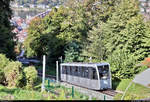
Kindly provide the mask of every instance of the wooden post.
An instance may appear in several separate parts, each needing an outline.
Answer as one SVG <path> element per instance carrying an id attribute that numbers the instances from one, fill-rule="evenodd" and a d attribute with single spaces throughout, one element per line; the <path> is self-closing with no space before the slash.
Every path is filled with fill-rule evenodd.
<path id="1" fill-rule="evenodd" d="M 59 74 L 58 65 L 58 61 L 56 61 L 56 80 L 58 84 Z"/>
<path id="2" fill-rule="evenodd" d="M 42 80 L 42 88 L 41 86 L 42 89 L 42 93 L 45 89 L 45 85 L 44 87 L 45 81 L 45 66 L 46 62 L 45 55 L 43 57 L 43 71 L 42 75 L 43 73 Z"/>

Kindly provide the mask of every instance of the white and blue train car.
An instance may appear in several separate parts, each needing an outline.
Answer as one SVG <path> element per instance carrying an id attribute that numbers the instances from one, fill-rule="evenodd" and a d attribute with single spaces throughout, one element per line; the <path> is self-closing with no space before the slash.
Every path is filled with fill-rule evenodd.
<path id="1" fill-rule="evenodd" d="M 67 82 L 72 84 L 76 85 L 90 89 L 96 90 L 100 90 L 111 89 L 112 87 L 111 77 L 110 64 L 108 63 L 63 63 L 59 65 L 61 66 L 60 75 L 61 81 Z"/>

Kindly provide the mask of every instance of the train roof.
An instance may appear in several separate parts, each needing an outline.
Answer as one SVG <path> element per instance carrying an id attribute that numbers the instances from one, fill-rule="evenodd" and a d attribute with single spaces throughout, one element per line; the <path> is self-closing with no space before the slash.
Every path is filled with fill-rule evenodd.
<path id="1" fill-rule="evenodd" d="M 110 64 L 106 62 L 96 63 L 88 63 L 78 62 L 75 62 L 71 63 L 61 63 L 61 65 L 70 66 L 99 66 L 104 65 L 108 65 Z"/>

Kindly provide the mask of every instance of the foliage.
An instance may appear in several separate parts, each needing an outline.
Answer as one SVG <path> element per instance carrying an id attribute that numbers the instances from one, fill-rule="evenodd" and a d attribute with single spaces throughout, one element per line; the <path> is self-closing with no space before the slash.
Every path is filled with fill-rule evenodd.
<path id="1" fill-rule="evenodd" d="M 0 41 L 0 53 L 2 53 L 6 55 L 6 56 L 10 58 L 14 58 L 15 56 L 14 49 L 15 41 L 14 43 L 13 39 L 15 36 L 15 34 L 11 32 L 12 30 L 12 26 L 10 24 L 10 20 L 12 13 L 11 9 L 10 8 L 10 1 L 13 1 L 11 0 L 1 0 L 0 3 L 0 38 L 1 36 Z"/>
<path id="2" fill-rule="evenodd" d="M 79 99 L 83 100 L 87 100 L 88 99 L 87 96 L 84 95 L 76 91 L 75 92 L 75 96 L 73 99 L 71 96 L 71 89 L 69 88 L 65 88 L 67 87 L 62 86 L 58 88 L 55 88 L 55 91 L 59 92 L 59 96 L 50 91 L 51 92 L 45 92 L 47 91 L 41 92 L 40 93 L 41 89 L 41 81 L 40 83 L 40 87 L 38 84 L 38 89 L 34 90 L 24 90 L 20 88 L 8 88 L 0 85 L 0 100 L 28 100 L 26 99 L 31 100 L 81 100 Z M 70 95 L 68 94 L 66 93 L 70 93 Z"/>
<path id="3" fill-rule="evenodd" d="M 111 66 L 112 77 L 115 78 L 121 79 L 124 78 L 129 78 L 133 77 L 133 75 L 137 73 L 138 71 L 139 73 L 139 69 L 135 66 L 136 60 L 134 56 L 128 53 L 127 53 L 123 50 L 116 50 L 118 51 L 114 51 L 112 54 L 112 55 L 109 56 L 107 60 L 110 64 Z"/>
<path id="4" fill-rule="evenodd" d="M 125 27 L 128 21 L 129 20 L 133 17 L 137 16 L 139 11 L 137 2 L 135 1 L 137 0 L 128 1 L 130 0 L 122 0 L 120 4 L 117 7 L 116 5 L 116 10 L 114 11 L 117 11 L 113 13 L 111 18 L 107 21 L 108 22 L 104 24 L 101 29 L 102 29 L 105 40 L 104 39 L 105 43 L 104 43 L 106 46 L 107 50 L 107 54 L 111 54 L 115 49 L 116 51 L 116 47 L 120 46 L 120 43 L 122 46 L 122 42 L 121 44 L 120 39 L 123 37 L 124 38 L 120 32 L 125 29 Z"/>
<path id="5" fill-rule="evenodd" d="M 4 72 L 6 79 L 7 82 L 9 87 L 22 87 L 23 86 L 21 82 L 21 81 L 23 78 L 22 68 L 22 64 L 20 62 L 16 61 L 17 62 L 11 62 L 5 67 Z"/>
<path id="6" fill-rule="evenodd" d="M 93 62 L 107 61 L 111 64 L 113 78 L 128 78 L 132 77 L 143 68 L 136 66 L 138 63 L 150 54 L 149 37 L 150 30 L 149 29 L 149 24 L 145 22 L 142 17 L 139 13 L 139 5 L 137 0 L 100 0 L 102 1 L 96 0 L 67 0 L 65 4 L 66 7 L 61 6 L 57 9 L 58 8 L 53 8 L 51 12 L 47 16 L 43 18 L 37 18 L 30 23 L 28 30 L 28 37 L 24 43 L 26 50 L 28 56 L 39 56 L 40 59 L 43 54 L 47 55 L 47 64 L 54 64 L 57 59 L 61 56 L 63 57 L 65 62 L 82 61 L 86 62 L 90 56 Z"/>
<path id="7" fill-rule="evenodd" d="M 1 54 L 0 55 L 0 84 L 5 84 L 6 79 L 5 78 L 4 72 L 4 68 L 8 65 L 9 61 L 8 57 L 7 59 L 5 55 Z"/>
<path id="8" fill-rule="evenodd" d="M 84 13 L 84 10 L 78 8 L 79 12 L 79 13 L 76 14 L 80 16 L 81 17 L 75 17 L 73 13 L 72 16 L 70 13 L 71 11 L 67 8 L 61 7 L 57 9 L 55 7 L 47 16 L 42 19 L 37 18 L 37 20 L 33 20 L 29 26 L 28 32 L 28 36 L 25 42 L 24 43 L 27 53 L 27 56 L 33 56 L 37 55 L 40 57 L 44 54 L 46 54 L 49 62 L 47 63 L 54 63 L 58 58 L 59 57 L 65 55 L 61 52 L 64 52 L 64 46 L 71 42 L 75 40 L 76 41 L 81 43 L 84 39 L 86 35 L 87 31 L 87 27 L 86 20 L 84 15 L 80 15 Z M 75 11 L 72 10 L 72 12 L 75 12 Z M 69 13 L 68 10 L 70 11 Z"/>
<path id="9" fill-rule="evenodd" d="M 142 60 L 149 55 L 150 48 L 149 43 L 150 42 L 149 37 L 149 27 L 144 23 L 142 18 L 140 17 L 142 16 L 136 16 L 138 17 L 134 17 L 128 21 L 125 27 L 125 29 L 120 32 L 121 36 L 119 41 L 119 45 L 115 47 L 117 48 L 116 49 L 112 54 L 112 60 L 110 59 L 107 60 L 111 60 L 110 63 L 112 66 L 112 70 L 113 72 L 117 72 L 121 79 L 122 78 L 127 78 L 128 75 L 128 78 L 139 72 L 141 69 L 141 67 L 137 67 L 136 64 L 137 64 Z M 121 54 L 119 55 L 121 56 L 116 55 L 116 51 L 117 52 L 121 49 L 122 49 L 125 51 Z M 111 56 L 110 54 L 109 58 Z M 117 62 L 117 63 L 115 62 L 116 60 Z M 123 54 L 124 52 L 124 55 L 122 55 Z M 115 67 L 115 71 L 114 69 Z M 119 74 L 120 72 L 120 76 Z M 117 75 L 116 77 L 118 77 Z M 116 58 L 117 57 L 119 58 Z M 126 70 L 123 70 L 124 69 Z M 127 75 L 124 75 L 125 74 Z"/>
<path id="10" fill-rule="evenodd" d="M 103 39 L 102 41 L 103 37 L 103 35 L 101 33 L 101 29 L 100 28 L 101 24 L 98 24 L 98 25 L 97 29 L 96 27 L 92 27 L 94 28 L 88 33 L 87 41 L 85 47 L 83 51 L 83 55 L 85 56 L 92 57 L 92 59 L 97 59 L 98 62 L 104 60 L 106 55 L 105 51 L 106 53 L 106 51 L 105 47 L 103 43 Z"/>
<path id="11" fill-rule="evenodd" d="M 26 86 L 28 90 L 29 89 L 33 88 L 34 85 L 37 80 L 37 72 L 34 66 L 28 66 L 30 67 L 25 67 L 24 70 L 26 82 Z"/>
<path id="12" fill-rule="evenodd" d="M 149 26 L 146 22 L 145 24 L 144 21 L 142 17 L 140 16 L 136 16 L 138 17 L 134 17 L 130 19 L 127 23 L 126 27 L 121 33 L 122 36 L 120 40 L 121 40 L 120 43 L 122 43 L 118 47 L 122 48 L 124 45 L 124 49 L 125 48 L 127 52 L 134 54 L 135 58 L 139 61 L 143 60 L 146 56 L 147 58 L 150 53 L 150 39 L 149 41 L 150 35 L 150 31 Z"/>
<path id="13" fill-rule="evenodd" d="M 25 49 L 26 47 L 26 52 L 27 56 L 31 56 L 36 55 L 38 54 L 34 51 L 39 50 L 41 51 L 39 52 L 43 52 L 42 48 L 39 48 L 40 44 L 41 44 L 38 39 L 40 38 L 40 35 L 42 30 L 40 26 L 40 25 L 42 22 L 40 18 L 36 18 L 32 20 L 29 25 L 28 32 L 28 36 L 24 43 Z"/>
<path id="14" fill-rule="evenodd" d="M 112 74 L 114 78 L 127 78 L 131 77 L 135 74 L 139 72 L 141 69 L 141 68 L 136 66 L 136 64 L 140 62 L 143 58 L 148 56 L 149 54 L 149 28 L 147 24 L 145 23 L 144 22 L 143 18 L 140 16 L 138 12 L 139 12 L 138 4 L 136 1 L 132 1 L 124 0 L 117 6 L 116 5 L 115 11 L 112 15 L 112 18 L 111 16 L 105 24 L 104 22 L 102 27 L 101 25 L 101 34 L 103 34 L 103 45 L 105 45 L 104 48 L 106 48 L 106 59 L 110 64 L 112 68 Z"/>
<path id="15" fill-rule="evenodd" d="M 90 5 L 94 5 L 92 6 L 91 7 L 91 11 L 90 9 L 91 14 L 92 14 L 90 18 L 92 20 L 88 22 L 91 22 L 91 27 L 92 29 L 88 32 L 86 40 L 84 44 L 83 55 L 89 58 L 90 57 L 92 57 L 92 62 L 99 62 L 103 60 L 106 60 L 107 55 L 106 54 L 106 50 L 107 52 L 105 45 L 104 40 L 105 42 L 105 40 L 104 36 L 105 37 L 103 33 L 103 29 L 102 29 L 104 24 L 110 19 L 112 14 L 115 12 L 115 8 L 120 2 L 120 0 L 103 0 L 99 1 L 96 1 Z"/>
<path id="16" fill-rule="evenodd" d="M 65 62 L 78 62 L 78 61 L 82 62 L 84 59 L 80 54 L 80 49 L 81 49 L 78 43 L 77 42 L 73 42 L 67 45 L 69 46 L 66 46 L 65 55 L 64 63 Z"/>

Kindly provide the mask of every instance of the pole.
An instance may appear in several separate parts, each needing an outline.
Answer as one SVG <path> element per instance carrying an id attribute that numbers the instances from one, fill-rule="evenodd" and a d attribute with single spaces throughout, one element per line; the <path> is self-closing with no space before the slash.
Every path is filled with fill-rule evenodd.
<path id="1" fill-rule="evenodd" d="M 104 94 L 104 100 L 106 100 L 106 96 Z"/>
<path id="2" fill-rule="evenodd" d="M 58 84 L 59 71 L 58 68 L 58 61 L 56 61 L 56 80 Z"/>
<path id="3" fill-rule="evenodd" d="M 74 86 L 72 86 L 72 99 L 74 96 Z"/>
<path id="4" fill-rule="evenodd" d="M 45 61 L 46 63 L 45 55 L 43 55 L 43 70 L 42 83 L 42 93 L 45 89 L 44 85 L 45 81 L 45 63 L 46 65 Z"/>

